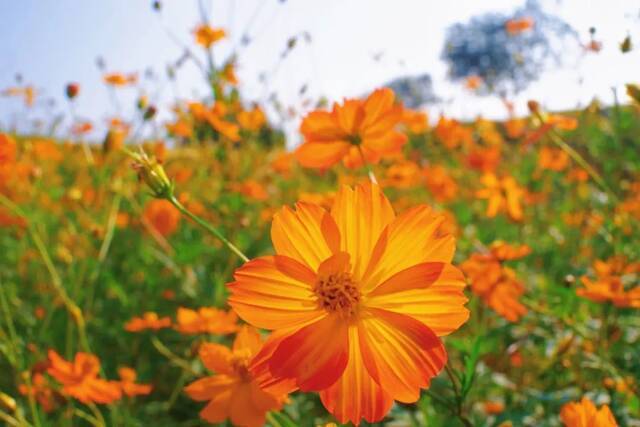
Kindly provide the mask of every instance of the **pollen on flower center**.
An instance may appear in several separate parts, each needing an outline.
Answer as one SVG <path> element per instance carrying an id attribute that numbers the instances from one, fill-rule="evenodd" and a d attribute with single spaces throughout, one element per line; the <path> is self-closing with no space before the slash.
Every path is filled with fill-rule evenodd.
<path id="1" fill-rule="evenodd" d="M 341 312 L 345 314 L 354 314 L 361 298 L 361 294 L 356 283 L 349 272 L 340 272 L 318 277 L 314 287 L 314 291 L 318 299 L 319 306 L 330 312 Z"/>

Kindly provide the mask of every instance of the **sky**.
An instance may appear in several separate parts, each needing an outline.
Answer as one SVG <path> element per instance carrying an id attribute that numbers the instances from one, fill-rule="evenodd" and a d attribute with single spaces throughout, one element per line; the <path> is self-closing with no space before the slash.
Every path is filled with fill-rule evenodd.
<path id="1" fill-rule="evenodd" d="M 427 109 L 433 119 L 441 113 L 461 119 L 470 119 L 480 115 L 490 118 L 502 118 L 507 112 L 498 98 L 476 96 L 461 86 L 448 81 L 446 65 L 440 60 L 446 29 L 452 24 L 469 20 L 472 16 L 489 12 L 509 13 L 524 4 L 524 0 L 458 0 L 445 2 L 437 0 L 202 0 L 207 18 L 213 26 L 225 28 L 230 36 L 214 48 L 214 59 L 219 63 L 234 51 L 237 55 L 240 89 L 246 99 L 263 102 L 274 92 L 284 105 L 300 112 L 283 125 L 293 146 L 297 141 L 296 127 L 304 110 L 299 92 L 302 85 L 307 87 L 306 98 L 316 99 L 323 96 L 332 101 L 361 95 L 398 76 L 428 73 L 432 75 L 435 91 L 444 101 Z M 39 95 L 35 108 L 26 112 L 18 99 L 0 97 L 0 129 L 37 119 L 51 124 L 55 115 L 69 112 L 63 89 L 69 81 L 79 82 L 82 90 L 74 108 L 77 116 L 94 122 L 98 128 L 114 115 L 132 116 L 135 98 L 143 91 L 159 108 L 161 118 L 169 117 L 174 100 L 199 99 L 207 94 L 207 87 L 198 68 L 190 61 L 178 69 L 174 83 L 166 78 L 166 64 L 177 60 L 187 46 L 199 55 L 191 30 L 202 20 L 197 0 L 163 0 L 161 13 L 153 11 L 150 0 L 0 0 L 0 16 L 4 17 L 0 31 L 0 90 L 15 85 L 15 74 L 21 74 L 24 83 L 34 85 Z M 613 86 L 624 101 L 624 83 L 640 81 L 640 3 L 629 0 L 541 0 L 545 10 L 564 19 L 576 29 L 583 43 L 589 40 L 589 27 L 597 27 L 596 38 L 604 44 L 601 52 L 584 54 L 578 45 L 566 54 L 572 58 L 562 69 L 549 71 L 515 99 L 516 111 L 525 114 L 527 99 L 536 99 L 551 111 L 587 105 L 595 96 L 605 103 L 613 102 Z M 155 78 L 142 78 L 141 88 L 118 89 L 115 99 L 101 82 L 102 73 L 96 65 L 96 57 L 103 57 L 107 71 L 136 72 L 143 76 L 147 69 L 153 70 Z M 310 42 L 301 39 L 285 59 L 280 59 L 289 38 L 309 33 Z M 636 50 L 623 55 L 617 47 L 628 33 L 636 43 Z M 59 129 L 70 127 L 67 119 Z M 50 108 L 49 99 L 55 100 L 55 108 Z M 248 45 L 243 45 L 242 38 L 248 38 Z"/>

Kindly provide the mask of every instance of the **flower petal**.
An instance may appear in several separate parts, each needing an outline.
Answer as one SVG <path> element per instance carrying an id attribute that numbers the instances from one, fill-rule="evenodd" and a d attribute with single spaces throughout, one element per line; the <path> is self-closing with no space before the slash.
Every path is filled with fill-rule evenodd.
<path id="1" fill-rule="evenodd" d="M 316 275 L 307 267 L 292 259 L 285 256 L 268 256 L 254 259 L 237 269 L 234 275 L 236 282 L 227 285 L 230 291 L 229 303 L 236 313 L 244 320 L 254 326 L 265 329 L 278 329 L 303 325 L 307 322 L 319 319 L 325 316 L 325 312 L 318 309 L 312 288 Z"/>
<path id="2" fill-rule="evenodd" d="M 400 215 L 381 233 L 374 250 L 366 272 L 361 282 L 363 293 L 372 290 L 395 274 L 412 266 L 426 262 L 442 262 L 449 263 L 453 257 L 455 246 L 454 239 L 450 236 L 436 238 L 435 233 L 444 220 L 444 216 L 435 214 L 427 205 L 420 205 Z"/>
<path id="3" fill-rule="evenodd" d="M 226 375 L 214 375 L 196 380 L 184 388 L 185 393 L 192 399 L 198 401 L 202 401 L 214 399 L 218 395 L 233 388 L 239 381 L 237 378 Z"/>
<path id="4" fill-rule="evenodd" d="M 393 399 L 407 403 L 418 401 L 420 394 L 420 389 L 428 386 L 432 377 L 436 376 L 443 368 L 447 359 L 446 351 L 441 341 L 427 326 L 411 317 L 382 310 L 369 308 L 371 316 L 363 318 L 359 324 L 359 335 L 362 351 L 363 361 L 369 373 L 373 378 Z"/>
<path id="5" fill-rule="evenodd" d="M 367 306 L 407 315 L 420 321 L 426 325 L 438 336 L 444 336 L 454 331 L 467 321 L 469 317 L 469 310 L 463 306 L 468 300 L 463 291 L 466 285 L 463 274 L 455 267 L 449 264 L 439 263 L 423 263 L 405 270 L 393 276 L 368 295 Z"/>
<path id="6" fill-rule="evenodd" d="M 316 271 L 320 262 L 329 257 L 339 249 L 340 238 L 338 228 L 330 214 L 322 207 L 308 203 L 298 202 L 295 211 L 286 206 L 274 215 L 271 231 L 271 238 L 277 254 L 290 257 Z"/>
<path id="7" fill-rule="evenodd" d="M 210 423 L 221 423 L 226 420 L 229 416 L 231 400 L 239 383 L 233 385 L 221 390 L 211 398 L 210 402 L 205 406 L 199 414 L 201 418 Z"/>
<path id="8" fill-rule="evenodd" d="M 229 412 L 229 417 L 233 425 L 247 427 L 260 427 L 264 425 L 267 411 L 255 407 L 251 398 L 252 396 L 252 387 L 251 383 L 242 383 L 235 391 L 230 403 Z"/>
<path id="9" fill-rule="evenodd" d="M 298 147 L 294 154 L 298 162 L 304 167 L 324 169 L 328 168 L 339 162 L 349 151 L 350 145 L 347 141 L 338 139 L 326 142 L 306 142 Z"/>
<path id="10" fill-rule="evenodd" d="M 362 276 L 367 266 L 376 241 L 383 230 L 396 217 L 387 198 L 377 185 L 371 183 L 367 183 L 352 189 L 347 186 L 342 186 L 336 197 L 331 213 L 340 231 L 341 240 L 340 249 L 350 254 L 354 278 L 358 281 Z"/>
<path id="11" fill-rule="evenodd" d="M 355 425 L 359 424 L 362 418 L 371 423 L 381 421 L 391 408 L 393 401 L 389 395 L 374 381 L 365 368 L 362 358 L 362 351 L 359 344 L 357 326 L 353 325 L 349 329 L 349 361 L 345 370 L 340 379 L 330 387 L 320 392 L 320 397 L 324 406 L 339 422 L 344 424 L 350 421 Z"/>
<path id="12" fill-rule="evenodd" d="M 319 321 L 304 327 L 284 339 L 273 354 L 269 363 L 270 370 L 275 377 L 295 378 L 298 386 L 302 391 L 316 391 L 324 389 L 332 385 L 342 374 L 347 364 L 348 358 L 348 342 L 347 325 L 343 318 L 337 315 L 330 315 Z"/>
<path id="13" fill-rule="evenodd" d="M 352 135 L 356 134 L 361 123 L 364 117 L 364 112 L 361 107 L 363 103 L 359 100 L 355 100 L 345 100 L 342 105 L 336 104 L 334 106 L 334 116 L 344 133 L 348 135 Z"/>
<path id="14" fill-rule="evenodd" d="M 344 139 L 345 134 L 339 125 L 334 114 L 332 112 L 324 111 L 313 111 L 306 116 L 302 121 L 300 128 L 301 133 L 307 142 L 329 142 Z"/>
<path id="15" fill-rule="evenodd" d="M 227 347 L 223 345 L 214 343 L 203 343 L 198 350 L 199 356 L 205 367 L 213 372 L 230 375 L 234 373 L 231 365 L 231 361 L 233 356 L 231 350 Z"/>

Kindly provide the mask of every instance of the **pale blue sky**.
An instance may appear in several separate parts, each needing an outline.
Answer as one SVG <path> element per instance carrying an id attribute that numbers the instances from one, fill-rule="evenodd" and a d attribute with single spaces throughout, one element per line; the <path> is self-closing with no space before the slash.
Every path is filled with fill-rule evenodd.
<path id="1" fill-rule="evenodd" d="M 505 110 L 497 99 L 481 99 L 446 81 L 446 67 L 440 60 L 445 29 L 450 25 L 488 11 L 509 12 L 523 4 L 525 0 L 458 0 L 445 2 L 437 0 L 288 0 L 204 0 L 212 25 L 225 27 L 232 37 L 215 48 L 220 59 L 234 50 L 246 29 L 254 42 L 239 51 L 239 75 L 246 98 L 261 100 L 272 90 L 288 105 L 300 107 L 299 88 L 307 83 L 309 96 L 325 95 L 332 100 L 359 95 L 398 75 L 429 72 L 433 76 L 436 91 L 446 102 L 430 110 L 432 117 L 442 112 L 460 118 L 471 118 L 481 113 L 490 117 L 501 117 Z M 191 31 L 199 21 L 197 0 L 165 0 L 160 18 L 151 8 L 151 0 L 0 0 L 0 16 L 4 17 L 0 31 L 0 89 L 14 84 L 14 74 L 20 73 L 41 92 L 41 101 L 28 117 L 50 118 L 42 99 L 53 97 L 58 101 L 58 112 L 65 107 L 63 89 L 68 81 L 78 81 L 83 88 L 77 103 L 78 114 L 100 124 L 115 112 L 96 65 L 96 57 L 103 56 L 109 71 L 140 72 L 152 67 L 160 77 L 156 82 L 143 80 L 144 87 L 166 118 L 174 98 L 189 99 L 206 94 L 206 88 L 195 66 L 188 65 L 180 69 L 175 87 L 166 81 L 164 70 L 167 62 L 177 59 L 182 51 L 180 42 L 194 47 Z M 527 98 L 536 98 L 552 109 L 569 108 L 587 103 L 594 95 L 610 103 L 612 85 L 620 90 L 625 82 L 640 81 L 640 3 L 628 0 L 543 0 L 546 10 L 556 13 L 575 27 L 584 42 L 588 39 L 588 27 L 598 27 L 597 38 L 604 42 L 604 50 L 598 54 L 581 55 L 578 47 L 567 54 L 573 57 L 566 69 L 547 74 L 516 100 L 518 111 L 524 111 Z M 0 98 L 0 127 L 24 119 L 20 103 L 15 99 Z M 275 68 L 288 38 L 305 30 L 312 36 L 311 44 L 300 43 L 282 64 Z M 130 115 L 137 89 L 123 89 L 117 94 L 125 116 Z M 637 46 L 631 54 L 622 55 L 617 46 L 629 32 Z M 269 77 L 267 89 L 259 81 L 259 75 L 266 72 Z M 371 58 L 378 52 L 385 53 L 378 63 Z M 286 127 L 293 129 L 298 125 L 295 118 Z"/>

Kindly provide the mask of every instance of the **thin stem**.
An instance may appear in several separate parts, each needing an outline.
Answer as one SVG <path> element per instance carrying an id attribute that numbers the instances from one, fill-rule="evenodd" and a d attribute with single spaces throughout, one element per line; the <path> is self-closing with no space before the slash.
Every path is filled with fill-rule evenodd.
<path id="1" fill-rule="evenodd" d="M 558 146 L 564 151 L 589 174 L 594 181 L 610 196 L 612 200 L 616 202 L 619 200 L 617 196 L 607 184 L 598 172 L 574 149 L 567 143 L 562 138 L 552 127 L 549 131 L 549 135 L 552 142 Z M 540 113 L 535 113 L 537 118 L 544 124 L 544 121 Z"/>
<path id="2" fill-rule="evenodd" d="M 172 195 L 168 200 L 183 214 L 194 221 L 216 237 L 220 240 L 234 253 L 241 258 L 244 262 L 248 262 L 249 258 L 239 249 L 232 243 L 227 239 L 224 236 L 221 232 L 212 226 L 207 222 L 203 220 L 189 211 Z"/>
<path id="3" fill-rule="evenodd" d="M 174 354 L 171 350 L 164 345 L 160 340 L 155 337 L 151 337 L 151 341 L 153 345 L 158 351 L 160 353 L 168 359 L 175 365 L 194 375 L 198 375 L 189 364 L 187 361 Z"/>
<path id="4" fill-rule="evenodd" d="M 11 359 L 14 360 L 10 360 L 11 364 L 15 366 L 19 359 L 17 354 L 18 344 L 17 335 L 10 311 L 8 302 L 4 292 L 4 285 L 0 282 L 0 304 L 5 320 L 8 329 L 8 333 L 10 340 Z"/>
<path id="5" fill-rule="evenodd" d="M 371 182 L 377 185 L 379 183 L 378 182 L 370 164 L 369 163 L 366 159 L 364 152 L 360 144 L 358 144 L 357 147 L 361 157 L 363 164 L 367 170 L 369 178 Z"/>
<path id="6" fill-rule="evenodd" d="M 1 420 L 7 423 L 7 425 L 12 426 L 19 426 L 20 424 L 17 419 L 11 416 L 7 413 L 1 410 L 0 411 L 0 420 Z"/>
<path id="7" fill-rule="evenodd" d="M 64 288 L 62 280 L 51 258 L 41 237 L 28 216 L 14 203 L 4 195 L 0 194 L 0 204 L 6 207 L 15 214 L 26 220 L 29 233 L 51 277 L 51 283 L 54 291 L 62 301 L 77 326 L 81 345 L 85 351 L 90 352 L 86 331 L 86 326 L 83 314 L 81 310 L 69 296 Z"/>
<path id="8" fill-rule="evenodd" d="M 31 373 L 27 372 L 24 376 L 25 381 L 28 389 L 28 399 L 30 410 L 32 414 L 33 422 L 35 427 L 39 427 L 41 426 L 38 409 L 36 405 L 35 398 L 35 394 L 33 391 L 33 385 L 31 379 Z"/>

